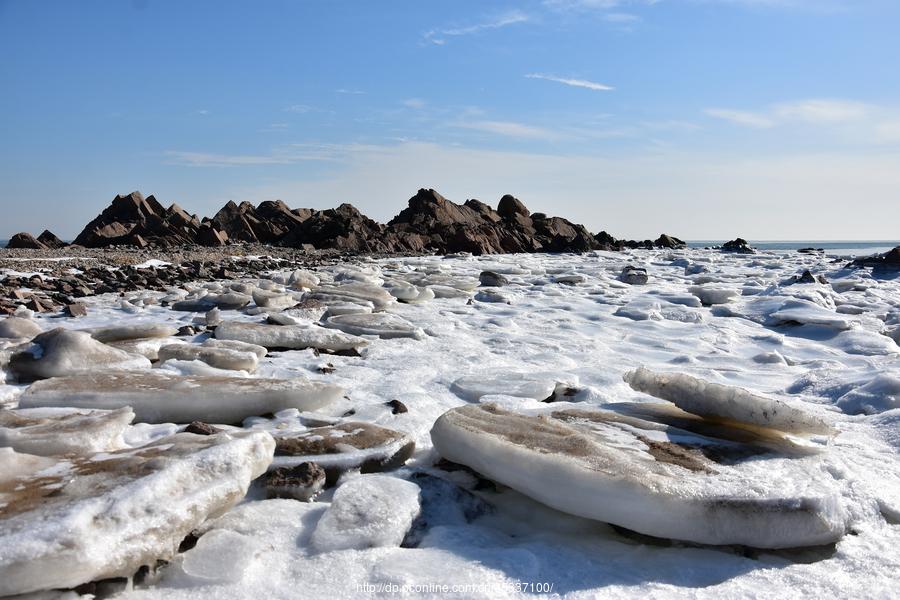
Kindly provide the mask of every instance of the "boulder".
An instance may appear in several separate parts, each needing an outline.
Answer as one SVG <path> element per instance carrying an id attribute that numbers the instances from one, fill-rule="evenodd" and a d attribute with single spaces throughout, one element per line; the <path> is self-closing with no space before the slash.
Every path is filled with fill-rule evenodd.
<path id="1" fill-rule="evenodd" d="M 647 271 L 645 268 L 629 265 L 624 267 L 620 275 L 620 280 L 630 285 L 645 285 L 648 281 L 648 276 Z"/>
<path id="2" fill-rule="evenodd" d="M 57 249 L 62 248 L 68 245 L 57 237 L 56 235 L 48 230 L 44 230 L 38 237 L 37 240 L 52 249 Z"/>
<path id="3" fill-rule="evenodd" d="M 675 237 L 666 234 L 662 234 L 654 242 L 654 246 L 662 248 L 677 249 L 686 248 L 687 246 L 686 242 Z"/>
<path id="4" fill-rule="evenodd" d="M 873 267 L 877 269 L 888 270 L 895 270 L 900 269 L 900 245 L 886 253 L 867 257 L 858 258 L 851 263 L 851 266 L 862 267 Z"/>
<path id="5" fill-rule="evenodd" d="M 49 248 L 47 245 L 36 239 L 29 233 L 25 232 L 20 232 L 12 236 L 7 245 L 6 248 L 11 249 L 36 249 L 45 250 Z"/>
<path id="6" fill-rule="evenodd" d="M 265 483 L 267 498 L 289 498 L 301 501 L 310 501 L 324 489 L 326 482 L 326 471 L 314 462 L 303 462 L 296 466 L 276 469 L 268 474 Z"/>
<path id="7" fill-rule="evenodd" d="M 723 244 L 720 251 L 743 254 L 751 254 L 755 253 L 755 250 L 749 246 L 747 241 L 741 238 L 737 238 Z"/>

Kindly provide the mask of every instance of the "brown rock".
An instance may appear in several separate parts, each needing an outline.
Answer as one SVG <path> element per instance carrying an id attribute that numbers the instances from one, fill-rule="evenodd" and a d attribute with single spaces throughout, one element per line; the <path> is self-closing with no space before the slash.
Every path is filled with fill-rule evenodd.
<path id="1" fill-rule="evenodd" d="M 30 233 L 25 232 L 21 232 L 12 236 L 6 247 L 10 249 L 40 249 L 44 250 L 48 249 L 48 246 L 32 236 Z"/>

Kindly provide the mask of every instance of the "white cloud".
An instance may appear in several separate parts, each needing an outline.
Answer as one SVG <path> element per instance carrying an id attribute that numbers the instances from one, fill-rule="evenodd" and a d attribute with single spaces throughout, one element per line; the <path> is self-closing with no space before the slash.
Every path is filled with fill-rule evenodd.
<path id="1" fill-rule="evenodd" d="M 286 112 L 290 112 L 304 114 L 316 110 L 312 106 L 301 104 L 296 104 L 288 106 L 284 109 Z"/>
<path id="2" fill-rule="evenodd" d="M 540 127 L 509 121 L 479 120 L 475 121 L 464 121 L 456 123 L 454 126 L 489 133 L 501 136 L 525 139 L 544 140 L 548 141 L 560 139 L 562 136 L 557 132 Z"/>
<path id="3" fill-rule="evenodd" d="M 432 187 L 456 202 L 475 197 L 494 205 L 504 193 L 515 194 L 531 209 L 583 222 L 594 233 L 604 229 L 616 236 L 643 239 L 665 232 L 686 239 L 731 239 L 737 236 L 760 239 L 888 239 L 897 235 L 891 219 L 872 219 L 871 214 L 892 214 L 900 185 L 899 154 L 822 153 L 741 157 L 720 153 L 690 154 L 682 151 L 639 156 L 617 155 L 610 157 L 497 151 L 423 143 L 404 143 L 394 145 L 359 147 L 347 153 L 346 160 L 326 175 L 296 181 L 288 180 L 242 190 L 232 190 L 232 195 L 256 201 L 280 197 L 292 205 L 307 205 L 312 199 L 324 206 L 333 206 L 350 197 L 361 211 L 383 222 L 395 216 L 419 187 Z M 867 211 L 848 210 L 848 198 L 866 197 Z"/>
<path id="4" fill-rule="evenodd" d="M 598 91 L 610 91 L 616 89 L 611 86 L 604 84 L 582 79 L 558 77 L 558 76 L 536 73 L 524 75 L 527 78 L 543 80 L 560 83 L 568 86 L 577 87 Z"/>
<path id="5" fill-rule="evenodd" d="M 779 104 L 773 107 L 773 113 L 778 117 L 785 120 L 797 120 L 815 123 L 838 123 L 859 120 L 868 116 L 870 109 L 868 105 L 860 102 L 825 99 L 813 99 Z"/>
<path id="6" fill-rule="evenodd" d="M 425 108 L 426 103 L 423 99 L 419 98 L 410 98 L 403 101 L 403 105 L 409 108 L 419 110 Z"/>
<path id="7" fill-rule="evenodd" d="M 705 109 L 705 113 L 710 116 L 726 120 L 739 125 L 756 128 L 769 128 L 791 126 L 803 126 L 812 127 L 821 132 L 839 135 L 849 142 L 868 144 L 890 143 L 897 140 L 891 133 L 900 118 L 897 109 L 853 100 L 840 99 L 814 98 L 772 104 L 759 110 L 753 111 L 719 108 Z"/>
<path id="8" fill-rule="evenodd" d="M 165 152 L 165 164 L 195 167 L 230 167 L 272 165 L 284 165 L 309 161 L 315 161 L 334 160 L 339 155 L 328 147 L 310 148 L 304 151 L 298 151 L 293 147 L 289 150 L 281 149 L 265 154 L 228 154 L 171 150 Z"/>
<path id="9" fill-rule="evenodd" d="M 627 24 L 637 22 L 642 19 L 637 15 L 629 13 L 617 12 L 611 12 L 604 15 L 604 20 L 613 23 Z"/>
<path id="10" fill-rule="evenodd" d="M 707 115 L 734 123 L 739 125 L 757 128 L 769 128 L 774 126 L 774 121 L 767 116 L 757 113 L 746 111 L 717 108 L 711 108 L 704 111 Z"/>
<path id="11" fill-rule="evenodd" d="M 467 26 L 451 28 L 429 30 L 422 36 L 426 41 L 438 45 L 444 45 L 447 37 L 452 37 L 469 35 L 479 33 L 483 31 L 497 29 L 520 23 L 528 22 L 530 18 L 528 15 L 520 11 L 511 11 L 493 19 Z"/>
<path id="12" fill-rule="evenodd" d="M 345 88 L 339 88 L 334 91 L 339 94 L 358 95 L 363 95 L 367 93 L 361 90 Z"/>
<path id="13" fill-rule="evenodd" d="M 892 120 L 890 121 L 885 121 L 878 124 L 875 129 L 875 138 L 877 142 L 889 144 L 900 144 L 900 120 Z"/>

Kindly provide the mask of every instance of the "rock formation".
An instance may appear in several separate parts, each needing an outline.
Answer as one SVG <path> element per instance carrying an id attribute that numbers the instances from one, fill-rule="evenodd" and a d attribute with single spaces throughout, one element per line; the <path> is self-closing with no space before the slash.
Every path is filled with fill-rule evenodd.
<path id="1" fill-rule="evenodd" d="M 48 249 L 48 246 L 33 237 L 30 233 L 25 232 L 21 232 L 12 236 L 6 247 L 12 249 Z"/>
<path id="2" fill-rule="evenodd" d="M 262 244 L 308 249 L 329 249 L 352 253 L 447 253 L 468 252 L 475 254 L 538 252 L 583 252 L 591 250 L 620 250 L 624 248 L 684 248 L 685 242 L 663 233 L 655 242 L 619 240 L 605 232 L 593 235 L 584 226 L 560 217 L 531 212 L 521 201 L 510 195 L 502 196 L 496 209 L 474 198 L 458 205 L 431 189 L 421 189 L 408 202 L 408 206 L 385 225 L 372 220 L 348 202 L 328 210 L 292 209 L 280 200 L 263 202 L 256 206 L 248 202 L 229 201 L 211 218 L 198 219 L 175 204 L 165 209 L 152 195 L 145 198 L 138 192 L 116 196 L 111 205 L 85 227 L 75 240 L 76 244 L 89 247 L 124 245 L 161 247 L 198 244 L 212 247 L 243 243 Z M 47 249 L 65 245 L 54 235 L 46 230 L 37 240 L 28 234 L 16 234 L 9 247 Z"/>

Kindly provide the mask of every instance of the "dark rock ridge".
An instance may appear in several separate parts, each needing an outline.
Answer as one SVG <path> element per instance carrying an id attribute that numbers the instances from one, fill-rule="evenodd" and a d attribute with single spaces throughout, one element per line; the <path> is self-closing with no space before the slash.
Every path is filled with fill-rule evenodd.
<path id="1" fill-rule="evenodd" d="M 44 230 L 36 239 L 30 233 L 22 232 L 15 234 L 9 241 L 6 247 L 12 249 L 37 249 L 44 250 L 61 248 L 68 245 L 61 240 L 54 234 L 48 230 Z"/>
<path id="2" fill-rule="evenodd" d="M 873 267 L 880 270 L 900 270 L 900 245 L 883 254 L 859 258 L 851 262 L 849 266 L 864 267 Z"/>
<path id="3" fill-rule="evenodd" d="M 276 245 L 292 248 L 337 250 L 352 253 L 447 253 L 468 252 L 475 254 L 538 252 L 583 252 L 591 250 L 621 250 L 625 248 L 683 248 L 686 243 L 664 233 L 655 241 L 618 240 L 604 231 L 594 236 L 584 226 L 560 217 L 530 212 L 521 201 L 508 194 L 501 198 L 496 209 L 474 198 L 457 205 L 432 189 L 421 189 L 408 201 L 408 206 L 387 224 L 381 224 L 367 217 L 349 203 L 329 210 L 291 209 L 281 200 L 261 202 L 257 207 L 248 202 L 237 203 L 230 201 L 211 218 L 198 219 L 175 204 L 165 209 L 152 195 L 145 198 L 138 192 L 116 196 L 111 205 L 85 227 L 74 243 L 93 248 L 113 246 L 164 247 L 193 245 L 216 246 L 237 243 Z M 17 247 L 51 248 L 61 241 L 46 231 L 38 241 L 24 233 L 15 237 L 17 244 L 37 244 Z"/>
<path id="4" fill-rule="evenodd" d="M 7 248 L 14 249 L 48 249 L 48 246 L 43 243 L 27 232 L 21 232 L 12 236 L 7 245 Z"/>
<path id="5" fill-rule="evenodd" d="M 742 238 L 736 238 L 736 239 L 723 244 L 721 248 L 722 252 L 729 252 L 743 254 L 751 254 L 755 253 L 755 250 L 749 246 L 748 242 Z"/>

